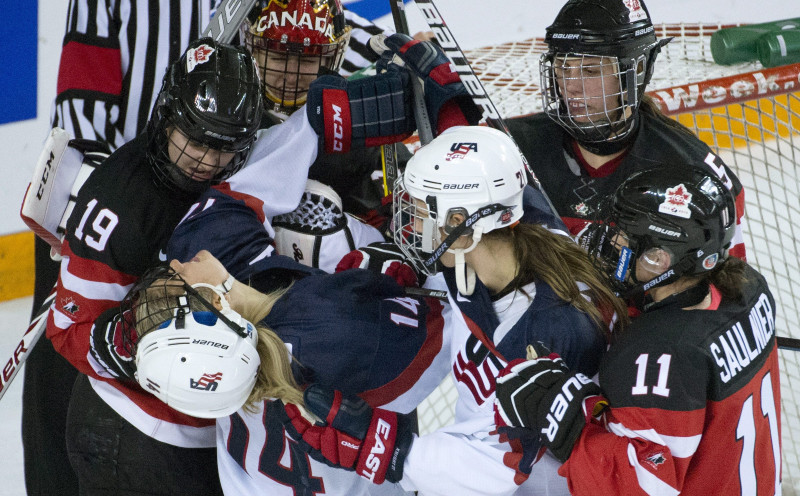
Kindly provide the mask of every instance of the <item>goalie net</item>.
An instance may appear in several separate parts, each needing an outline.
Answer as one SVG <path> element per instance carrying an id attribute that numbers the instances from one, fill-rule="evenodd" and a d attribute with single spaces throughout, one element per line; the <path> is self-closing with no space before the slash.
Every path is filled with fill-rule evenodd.
<path id="1" fill-rule="evenodd" d="M 691 129 L 732 167 L 744 186 L 746 203 L 744 232 L 748 261 L 764 275 L 775 297 L 778 335 L 800 339 L 800 258 L 798 237 L 800 233 L 800 90 L 800 63 L 766 70 L 757 62 L 728 66 L 715 65 L 711 56 L 710 37 L 713 32 L 728 25 L 671 24 L 657 26 L 658 37 L 674 37 L 659 56 L 648 94 L 654 98 L 664 112 Z M 541 111 L 538 60 L 545 47 L 543 39 L 537 38 L 467 51 L 466 55 L 501 115 L 507 118 Z M 800 352 L 780 350 L 782 410 L 783 494 L 800 494 L 800 461 L 796 446 L 800 445 Z M 427 433 L 452 421 L 456 393 L 449 378 L 420 408 L 420 432 Z"/>

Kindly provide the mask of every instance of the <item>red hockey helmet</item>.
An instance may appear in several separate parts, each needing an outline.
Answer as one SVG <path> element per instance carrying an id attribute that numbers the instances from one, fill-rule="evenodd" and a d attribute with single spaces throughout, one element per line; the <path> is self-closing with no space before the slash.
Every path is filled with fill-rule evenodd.
<path id="1" fill-rule="evenodd" d="M 252 24 L 246 27 L 244 34 L 245 44 L 257 61 L 265 87 L 266 97 L 274 104 L 271 110 L 286 114 L 290 114 L 304 103 L 310 82 L 316 77 L 321 67 L 337 72 L 343 60 L 343 55 L 349 41 L 351 28 L 346 24 L 340 0 L 268 0 L 266 5 Z"/>

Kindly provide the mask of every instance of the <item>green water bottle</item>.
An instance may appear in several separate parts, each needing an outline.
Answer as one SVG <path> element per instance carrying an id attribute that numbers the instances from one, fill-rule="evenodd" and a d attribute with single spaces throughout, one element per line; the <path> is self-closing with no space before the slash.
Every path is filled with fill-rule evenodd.
<path id="1" fill-rule="evenodd" d="M 778 32 L 773 32 L 762 35 L 756 42 L 759 62 L 765 67 L 772 67 L 790 64 L 800 62 L 800 29 L 789 29 Z"/>
<path id="2" fill-rule="evenodd" d="M 752 61 L 759 59 L 757 44 L 759 38 L 767 34 L 780 32 L 786 30 L 800 29 L 800 17 L 763 23 L 721 29 L 712 34 L 710 43 L 712 55 L 715 63 L 722 65 L 731 65 L 736 63 Z"/>

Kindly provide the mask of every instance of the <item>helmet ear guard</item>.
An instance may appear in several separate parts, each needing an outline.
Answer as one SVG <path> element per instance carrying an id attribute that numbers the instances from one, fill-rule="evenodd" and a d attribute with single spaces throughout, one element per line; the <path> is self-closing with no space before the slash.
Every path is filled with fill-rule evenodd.
<path id="1" fill-rule="evenodd" d="M 615 290 L 622 296 L 629 296 L 671 283 L 682 277 L 707 274 L 717 270 L 728 256 L 736 225 L 735 201 L 733 195 L 712 171 L 702 167 L 662 165 L 655 168 L 637 172 L 624 181 L 609 200 L 606 218 L 603 223 L 589 228 L 581 240 L 581 245 L 586 248 L 598 269 L 605 273 Z M 637 262 L 647 273 L 637 274 Z"/>

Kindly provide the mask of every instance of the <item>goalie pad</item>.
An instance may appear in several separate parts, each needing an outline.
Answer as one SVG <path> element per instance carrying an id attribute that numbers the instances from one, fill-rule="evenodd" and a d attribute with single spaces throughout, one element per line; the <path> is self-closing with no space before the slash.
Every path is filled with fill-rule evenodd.
<path id="1" fill-rule="evenodd" d="M 333 189 L 322 183 L 309 179 L 298 207 L 292 212 L 274 217 L 272 223 L 275 233 L 276 253 L 287 256 L 304 265 L 320 269 L 333 274 L 338 263 L 344 255 L 355 249 L 384 239 L 378 230 L 343 212 L 341 199 Z"/>
<path id="2" fill-rule="evenodd" d="M 71 140 L 68 132 L 59 128 L 53 128 L 45 143 L 36 165 L 33 175 L 25 194 L 20 212 L 21 218 L 32 231 L 51 246 L 51 258 L 58 261 L 61 251 L 61 242 L 64 236 L 67 220 L 74 206 L 75 199 L 79 190 L 93 170 L 110 154 L 100 143 L 87 140 Z"/>

